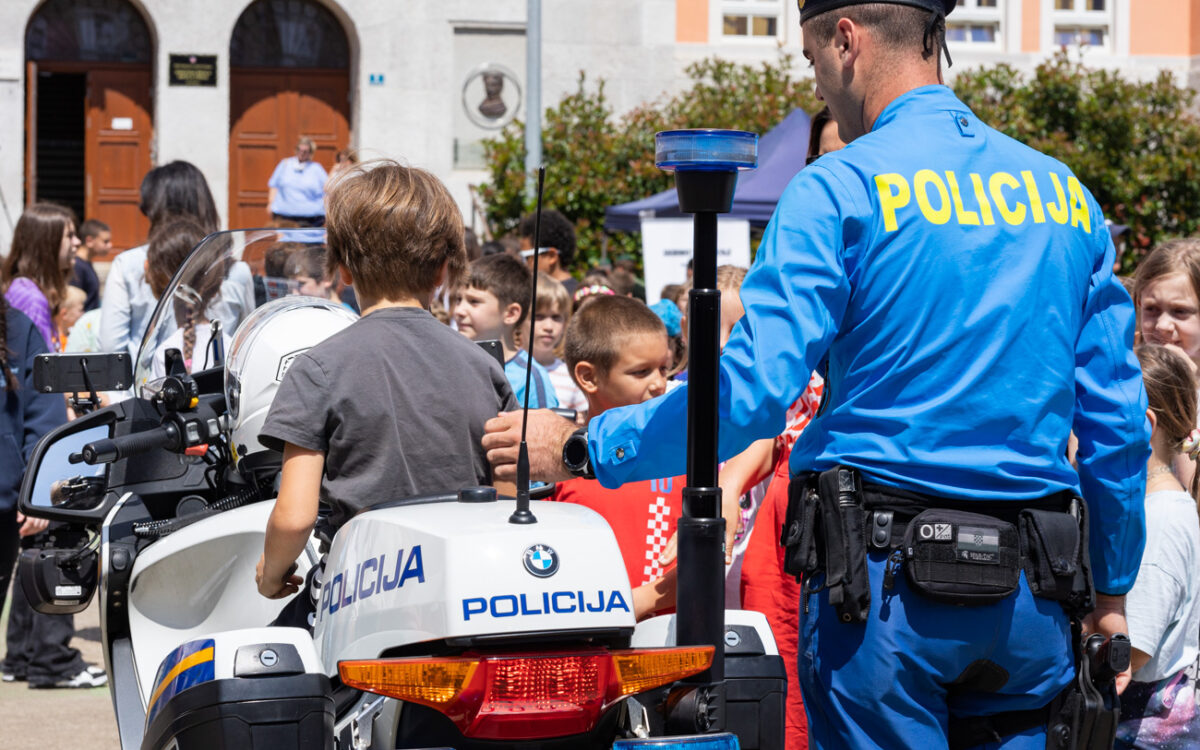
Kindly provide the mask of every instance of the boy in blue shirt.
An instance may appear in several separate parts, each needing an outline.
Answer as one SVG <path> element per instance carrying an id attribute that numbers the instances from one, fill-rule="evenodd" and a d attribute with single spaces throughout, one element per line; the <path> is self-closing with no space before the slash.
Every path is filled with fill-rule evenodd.
<path id="1" fill-rule="evenodd" d="M 460 332 L 473 341 L 499 340 L 503 349 L 504 369 L 518 404 L 524 405 L 526 370 L 529 361 L 527 352 L 517 349 L 513 332 L 527 318 L 532 278 L 530 272 L 521 261 L 507 254 L 496 254 L 478 259 L 471 264 L 466 285 L 454 310 L 454 317 Z M 559 405 L 553 386 L 545 369 L 534 360 L 530 387 L 529 408 L 553 408 Z"/>

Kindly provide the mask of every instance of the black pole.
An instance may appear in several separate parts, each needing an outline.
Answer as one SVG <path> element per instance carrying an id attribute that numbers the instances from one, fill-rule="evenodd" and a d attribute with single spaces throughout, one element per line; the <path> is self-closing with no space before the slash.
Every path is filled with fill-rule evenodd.
<path id="1" fill-rule="evenodd" d="M 678 524 L 678 567 L 676 636 L 678 645 L 713 645 L 715 650 L 712 668 L 686 681 L 696 687 L 687 712 L 694 717 L 693 731 L 720 731 L 725 726 L 724 696 L 724 551 L 725 523 L 721 513 L 721 492 L 717 480 L 720 291 L 716 287 L 717 255 L 717 216 L 730 210 L 737 175 L 736 171 L 679 171 L 675 173 L 681 211 L 694 214 L 693 288 L 689 294 L 688 435 L 687 485 L 683 490 L 683 515 Z M 675 726 L 686 729 L 686 716 L 676 715 Z"/>

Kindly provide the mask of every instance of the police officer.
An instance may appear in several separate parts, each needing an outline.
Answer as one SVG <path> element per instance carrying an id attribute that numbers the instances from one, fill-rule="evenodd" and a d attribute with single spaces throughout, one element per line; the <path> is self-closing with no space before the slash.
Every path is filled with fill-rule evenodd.
<path id="1" fill-rule="evenodd" d="M 811 62 L 819 98 L 829 104 L 847 148 L 824 156 L 794 178 L 779 203 L 740 295 L 746 310 L 720 360 L 720 454 L 723 459 L 782 429 L 786 410 L 817 367 L 828 368 L 828 404 L 800 436 L 790 458 L 793 476 L 843 465 L 858 471 L 867 496 L 924 508 L 978 509 L 1016 523 L 1019 507 L 1062 511 L 1062 498 L 1078 493 L 1087 500 L 1096 609 L 1085 626 L 1104 633 L 1124 632 L 1124 594 L 1133 584 L 1144 541 L 1142 501 L 1148 444 L 1146 399 L 1131 348 L 1134 314 L 1130 299 L 1111 274 L 1114 251 L 1099 205 L 1066 166 L 985 126 L 941 81 L 944 21 L 955 0 L 807 0 L 801 11 L 805 58 Z M 800 675 L 812 736 L 819 747 L 946 747 L 952 718 L 1028 714 L 1047 705 L 1073 678 L 1072 637 L 1063 606 L 1031 591 L 1029 575 L 1012 566 L 1016 591 L 988 605 L 928 596 L 910 579 L 917 569 L 893 550 L 873 549 L 866 556 L 870 607 L 845 614 L 826 591 L 807 592 L 801 618 Z M 591 471 L 606 486 L 684 472 L 685 386 L 647 403 L 606 412 L 581 431 L 545 412 L 530 415 L 529 438 L 532 474 L 548 482 Z M 1005 532 L 962 523 L 927 530 L 984 574 L 1001 566 Z M 520 415 L 493 419 L 484 441 L 499 478 L 513 476 Z M 1004 747 L 1045 747 L 1045 723 L 1010 733 Z M 1070 431 L 1079 439 L 1078 472 L 1066 458 Z"/>

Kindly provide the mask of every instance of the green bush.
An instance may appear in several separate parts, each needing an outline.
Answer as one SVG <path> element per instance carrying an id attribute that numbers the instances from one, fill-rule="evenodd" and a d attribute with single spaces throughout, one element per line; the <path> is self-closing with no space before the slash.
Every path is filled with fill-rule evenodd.
<path id="1" fill-rule="evenodd" d="M 1121 260 L 1123 270 L 1130 271 L 1149 248 L 1166 237 L 1193 234 L 1200 224 L 1200 181 L 1195 177 L 1200 158 L 1200 122 L 1190 113 L 1194 92 L 1176 85 L 1168 72 L 1147 83 L 1129 81 L 1110 71 L 1089 69 L 1062 54 L 1045 61 L 1029 76 L 1005 64 L 959 73 L 953 84 L 957 94 L 984 120 L 1004 133 L 1066 163 L 1092 191 L 1110 220 L 1131 227 Z M 661 129 L 698 127 L 736 128 L 765 134 L 798 106 L 811 113 L 818 109 L 810 81 L 793 77 L 793 57 L 781 51 L 776 61 L 748 66 L 711 57 L 686 68 L 691 85 L 685 92 L 615 116 L 604 92 L 604 81 L 590 85 L 581 72 L 577 90 L 546 111 L 543 138 L 544 161 L 547 167 L 546 206 L 558 209 L 576 223 L 579 245 L 577 272 L 596 262 L 606 241 L 610 255 L 628 253 L 640 258 L 638 234 L 604 233 L 604 209 L 611 205 L 642 198 L 670 187 L 672 180 L 653 165 L 653 135 Z M 525 196 L 523 124 L 517 121 L 484 146 L 491 179 L 479 189 L 491 230 L 498 235 L 511 231 L 533 204 Z"/>
<path id="2" fill-rule="evenodd" d="M 615 117 L 600 80 L 592 87 L 581 72 L 577 89 L 545 112 L 543 132 L 543 160 L 546 166 L 545 206 L 557 209 L 576 223 L 579 250 L 576 271 L 597 263 L 607 240 L 609 256 L 627 253 L 640 258 L 638 234 L 620 233 L 608 234 L 603 230 L 604 212 L 608 206 L 646 197 L 671 187 L 671 177 L 654 167 L 654 133 L 664 129 L 702 127 L 734 128 L 766 133 L 798 106 L 814 112 L 817 106 L 809 82 L 792 77 L 793 57 L 781 52 L 777 60 L 752 67 L 712 58 L 690 65 L 686 72 L 693 85 L 686 92 Z M 533 208 L 524 193 L 524 123 L 515 122 L 483 146 L 491 179 L 478 189 L 492 233 L 501 235 L 513 230 L 522 214 Z"/>
<path id="3" fill-rule="evenodd" d="M 1195 176 L 1200 156 L 1200 123 L 1189 112 L 1195 93 L 1176 85 L 1171 75 L 1164 71 L 1153 82 L 1130 82 L 1112 71 L 1089 69 L 1061 53 L 1041 64 L 1029 78 L 1006 64 L 961 73 L 953 83 L 957 94 L 986 122 L 1006 134 L 1066 163 L 1093 193 L 1111 221 L 1130 226 L 1121 259 L 1122 271 L 1129 272 L 1151 247 L 1167 237 L 1193 234 L 1200 224 L 1200 183 Z"/>

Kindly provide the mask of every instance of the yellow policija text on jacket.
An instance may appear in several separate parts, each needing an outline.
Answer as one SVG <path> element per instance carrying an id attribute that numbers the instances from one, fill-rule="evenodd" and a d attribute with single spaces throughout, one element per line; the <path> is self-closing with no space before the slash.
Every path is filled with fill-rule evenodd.
<path id="1" fill-rule="evenodd" d="M 1060 175 L 1050 171 L 1049 179 L 1053 189 L 1053 201 L 1044 201 L 1033 172 L 1028 170 L 1020 172 L 1020 179 L 1011 173 L 997 172 L 987 177 L 971 172 L 963 182 L 953 170 L 939 173 L 929 169 L 916 171 L 911 180 L 898 173 L 879 174 L 874 179 L 884 217 L 884 231 L 896 231 L 899 225 L 898 212 L 911 206 L 914 200 L 922 216 L 934 225 L 946 225 L 953 217 L 959 225 L 992 226 L 1000 220 L 1015 226 L 1031 221 L 1038 225 L 1049 221 L 1081 228 L 1090 235 L 1093 224 L 1085 192 L 1079 180 L 1073 175 L 1067 177 L 1065 189 Z M 969 192 L 964 200 L 964 185 Z"/>

